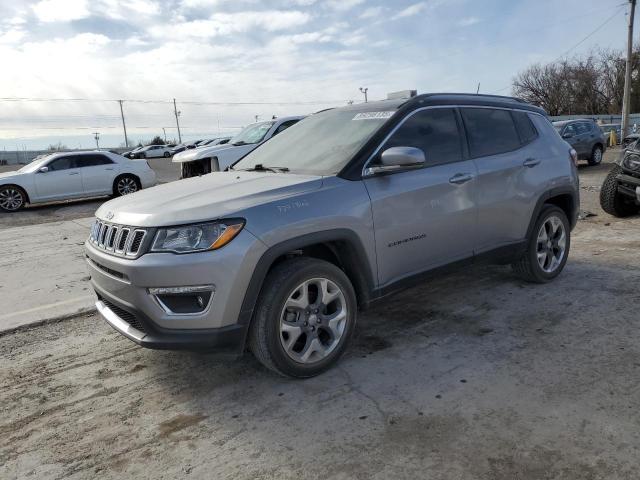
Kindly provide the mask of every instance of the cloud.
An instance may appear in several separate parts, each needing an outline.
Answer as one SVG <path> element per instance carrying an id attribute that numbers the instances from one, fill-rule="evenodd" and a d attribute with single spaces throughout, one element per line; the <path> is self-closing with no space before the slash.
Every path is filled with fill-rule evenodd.
<path id="1" fill-rule="evenodd" d="M 367 19 L 379 17 L 383 11 L 383 7 L 378 6 L 376 7 L 370 7 L 364 10 L 364 11 L 360 16 L 361 19 Z"/>
<path id="2" fill-rule="evenodd" d="M 458 25 L 464 27 L 471 26 L 481 22 L 481 20 L 477 17 L 465 17 L 458 22 Z"/>
<path id="3" fill-rule="evenodd" d="M 32 7 L 35 15 L 42 22 L 46 22 L 67 21 L 76 20 L 88 17 L 90 14 L 87 0 L 42 0 Z"/>
<path id="4" fill-rule="evenodd" d="M 426 9 L 428 3 L 424 2 L 420 2 L 412 5 L 400 11 L 393 16 L 392 19 L 393 20 L 410 17 L 416 15 Z"/>
<path id="5" fill-rule="evenodd" d="M 362 4 L 366 0 L 327 0 L 322 4 L 330 9 L 337 11 L 341 11 L 342 12 L 347 11 L 358 5 Z"/>

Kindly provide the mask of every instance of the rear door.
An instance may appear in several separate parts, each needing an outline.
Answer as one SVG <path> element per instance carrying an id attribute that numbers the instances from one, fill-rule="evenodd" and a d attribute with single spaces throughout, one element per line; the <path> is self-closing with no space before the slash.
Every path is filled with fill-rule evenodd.
<path id="1" fill-rule="evenodd" d="M 455 108 L 424 108 L 411 114 L 385 142 L 379 150 L 378 155 L 388 148 L 399 146 L 421 148 L 426 156 L 425 168 L 367 178 L 363 181 L 370 195 L 374 224 L 380 286 L 383 286 L 401 278 L 464 258 L 473 256 L 474 234 L 477 222 L 476 199 L 476 169 L 473 161 L 467 159 L 459 116 Z M 375 157 L 370 165 L 378 162 L 379 157 Z"/>
<path id="2" fill-rule="evenodd" d="M 577 147 L 574 147 L 579 155 L 585 157 L 591 155 L 592 144 L 592 140 L 595 136 L 591 130 L 591 125 L 587 122 L 577 122 L 575 126 L 576 128 L 576 143 Z"/>
<path id="3" fill-rule="evenodd" d="M 41 200 L 54 200 L 82 196 L 83 194 L 82 180 L 79 167 L 77 168 L 74 156 L 62 156 L 52 160 L 46 165 L 48 172 L 34 172 L 34 181 L 38 195 Z"/>
<path id="4" fill-rule="evenodd" d="M 478 169 L 478 225 L 475 235 L 477 239 L 476 253 L 480 253 L 520 241 L 524 239 L 538 191 L 535 187 L 544 183 L 544 171 L 546 158 L 541 158 L 535 144 L 541 140 L 527 112 L 502 109 L 466 107 L 461 109 L 469 142 L 470 153 Z"/>
<path id="5" fill-rule="evenodd" d="M 84 154 L 76 157 L 76 161 L 81 173 L 84 193 L 88 195 L 99 195 L 112 193 L 113 189 L 113 182 L 118 172 L 117 165 L 109 158 L 105 155 L 101 154 Z"/>

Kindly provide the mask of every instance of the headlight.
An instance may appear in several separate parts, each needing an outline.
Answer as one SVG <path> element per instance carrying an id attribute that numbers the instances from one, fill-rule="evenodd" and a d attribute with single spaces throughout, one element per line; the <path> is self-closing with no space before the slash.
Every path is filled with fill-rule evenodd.
<path id="1" fill-rule="evenodd" d="M 631 154 L 631 155 L 626 156 L 624 160 L 623 161 L 623 166 L 628 169 L 636 171 L 640 171 L 640 156 L 635 154 Z"/>
<path id="2" fill-rule="evenodd" d="M 185 253 L 199 252 L 218 249 L 229 243 L 240 232 L 244 225 L 244 220 L 236 220 L 231 220 L 201 224 L 165 228 L 159 229 L 155 237 L 152 248 L 152 252 L 162 252 Z"/>

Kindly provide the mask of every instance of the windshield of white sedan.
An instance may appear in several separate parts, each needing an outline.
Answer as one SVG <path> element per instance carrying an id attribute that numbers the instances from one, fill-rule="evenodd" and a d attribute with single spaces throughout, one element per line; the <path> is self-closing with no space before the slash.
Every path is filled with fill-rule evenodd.
<path id="1" fill-rule="evenodd" d="M 358 151 L 388 119 L 395 112 L 391 111 L 377 112 L 356 112 L 352 110 L 330 110 L 312 115 L 302 120 L 262 145 L 233 166 L 233 170 L 267 170 L 286 171 L 326 175 L 338 173 Z"/>
<path id="2" fill-rule="evenodd" d="M 237 146 L 239 145 L 254 144 L 261 142 L 274 123 L 275 122 L 260 122 L 262 123 L 253 124 L 246 127 L 241 132 L 231 139 L 230 143 Z"/>

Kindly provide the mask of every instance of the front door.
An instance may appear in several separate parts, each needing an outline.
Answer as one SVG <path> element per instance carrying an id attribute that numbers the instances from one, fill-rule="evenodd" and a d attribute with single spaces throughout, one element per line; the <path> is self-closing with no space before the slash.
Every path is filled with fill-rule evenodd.
<path id="1" fill-rule="evenodd" d="M 76 167 L 74 156 L 65 156 L 54 159 L 47 164 L 48 171 L 44 172 L 39 171 L 34 174 L 36 190 L 40 200 L 51 200 L 75 197 L 83 195 L 83 189 L 80 169 Z"/>
<path id="2" fill-rule="evenodd" d="M 378 155 L 388 148 L 398 146 L 421 148 L 426 156 L 425 168 L 367 178 L 363 181 L 370 195 L 373 215 L 380 287 L 407 276 L 472 256 L 474 247 L 474 232 L 477 221 L 476 196 L 476 168 L 474 162 L 466 158 L 460 121 L 456 110 L 452 108 L 427 108 L 414 113 L 392 134 L 379 151 Z"/>

